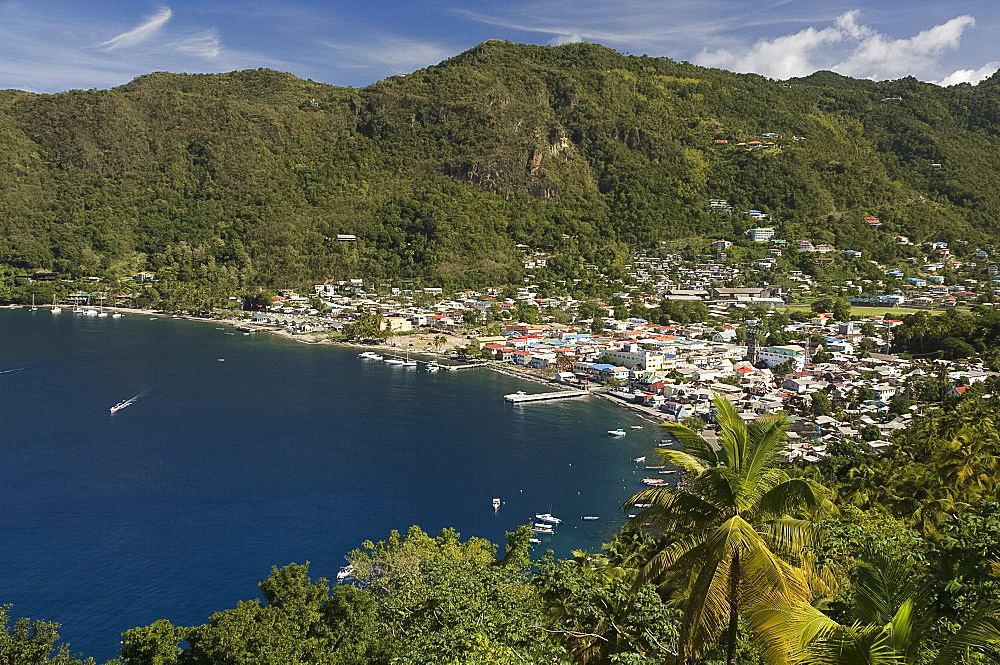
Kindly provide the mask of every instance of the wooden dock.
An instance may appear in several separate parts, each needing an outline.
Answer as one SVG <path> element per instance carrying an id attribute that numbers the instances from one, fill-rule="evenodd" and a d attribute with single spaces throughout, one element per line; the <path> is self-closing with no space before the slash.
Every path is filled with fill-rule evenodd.
<path id="1" fill-rule="evenodd" d="M 591 394 L 587 391 L 583 390 L 576 390 L 572 391 L 561 391 L 542 393 L 528 394 L 520 392 L 512 394 L 505 395 L 504 399 L 508 402 L 517 404 L 521 403 L 573 398 L 583 397 Z"/>

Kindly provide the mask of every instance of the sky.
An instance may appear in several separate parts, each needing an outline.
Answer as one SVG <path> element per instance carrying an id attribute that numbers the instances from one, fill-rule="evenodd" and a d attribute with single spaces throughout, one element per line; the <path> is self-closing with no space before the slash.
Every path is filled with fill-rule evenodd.
<path id="1" fill-rule="evenodd" d="M 268 67 L 333 85 L 363 86 L 391 75 L 408 73 L 439 62 L 488 39 L 555 45 L 579 41 L 597 42 L 624 53 L 649 55 L 782 79 L 828 69 L 856 78 L 893 79 L 909 75 L 938 84 L 976 83 L 999 69 L 1000 8 L 994 0 L 908 1 L 857 0 L 846 3 L 823 0 L 290 0 L 264 2 L 260 0 L 0 0 L 0 89 L 15 88 L 36 92 L 115 87 L 152 71 L 204 73 Z"/>

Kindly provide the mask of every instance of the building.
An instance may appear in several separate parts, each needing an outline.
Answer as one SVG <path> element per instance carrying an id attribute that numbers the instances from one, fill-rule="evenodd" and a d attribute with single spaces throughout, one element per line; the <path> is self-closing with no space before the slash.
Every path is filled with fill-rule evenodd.
<path id="1" fill-rule="evenodd" d="M 754 242 L 766 242 L 775 236 L 775 232 L 774 228 L 768 227 L 750 228 L 746 233 L 747 237 L 751 239 Z"/>
<path id="2" fill-rule="evenodd" d="M 805 364 L 805 353 L 803 348 L 797 345 L 784 345 L 782 346 L 773 346 L 761 348 L 758 353 L 758 361 L 765 363 L 769 368 L 773 368 L 792 360 L 794 371 L 802 371 Z"/>

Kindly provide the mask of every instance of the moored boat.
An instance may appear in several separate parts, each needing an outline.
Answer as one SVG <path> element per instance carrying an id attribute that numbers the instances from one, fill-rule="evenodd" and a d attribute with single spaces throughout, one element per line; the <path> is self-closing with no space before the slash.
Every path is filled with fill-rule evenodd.
<path id="1" fill-rule="evenodd" d="M 625 430 L 621 428 L 618 428 L 614 430 L 607 430 L 607 434 L 614 437 L 624 437 L 626 434 Z"/>
<path id="2" fill-rule="evenodd" d="M 554 516 L 550 513 L 545 513 L 543 514 L 535 514 L 535 518 L 541 522 L 552 524 L 561 524 L 562 520 Z"/>

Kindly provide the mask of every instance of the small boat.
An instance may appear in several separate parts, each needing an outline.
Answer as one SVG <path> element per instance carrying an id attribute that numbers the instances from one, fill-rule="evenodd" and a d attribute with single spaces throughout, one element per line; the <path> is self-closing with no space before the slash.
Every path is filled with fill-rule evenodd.
<path id="1" fill-rule="evenodd" d="M 617 438 L 624 437 L 626 434 L 625 429 L 620 428 L 613 430 L 608 430 L 607 433 L 609 435 Z"/>
<path id="2" fill-rule="evenodd" d="M 642 426 L 640 425 L 634 425 L 629 427 L 631 429 L 635 430 L 642 429 Z"/>
<path id="3" fill-rule="evenodd" d="M 655 465 L 651 466 L 647 465 L 646 467 L 645 465 L 645 469 L 649 470 L 653 470 L 662 469 L 666 467 L 663 465 Z"/>
<path id="4" fill-rule="evenodd" d="M 650 486 L 663 486 L 667 484 L 665 479 L 655 478 L 644 478 L 640 480 L 643 483 Z"/>
<path id="5" fill-rule="evenodd" d="M 55 295 L 53 295 L 53 299 L 51 311 L 52 314 L 61 314 L 62 310 L 62 308 L 58 306 L 57 307 L 56 299 Z"/>
<path id="6" fill-rule="evenodd" d="M 641 463 L 646 461 L 646 457 L 645 456 L 641 456 L 634 459 L 634 462 L 639 463 Z"/>
<path id="7" fill-rule="evenodd" d="M 83 314 L 85 310 L 82 307 L 78 306 L 74 308 L 73 313 L 76 314 Z"/>
<path id="8" fill-rule="evenodd" d="M 225 362 L 225 358 L 220 358 L 222 357 L 218 358 L 217 357 L 217 362 Z"/>
<path id="9" fill-rule="evenodd" d="M 535 537 L 530 537 L 529 539 L 529 543 L 534 544 L 541 544 L 541 540 Z"/>
<path id="10" fill-rule="evenodd" d="M 440 366 L 438 364 L 431 362 L 433 363 L 429 363 L 425 366 L 427 371 L 432 373 L 436 372 L 440 370 Z"/>
<path id="11" fill-rule="evenodd" d="M 354 570 L 352 565 L 348 565 L 341 568 L 336 574 L 336 579 L 338 583 L 343 583 L 349 581 L 354 578 Z"/>
<path id="12" fill-rule="evenodd" d="M 534 533 L 539 534 L 549 534 L 554 535 L 555 531 L 551 527 L 550 525 L 539 524 L 535 524 L 531 529 Z"/>
<path id="13" fill-rule="evenodd" d="M 630 519 L 633 519 L 637 517 L 638 515 L 634 513 L 631 513 L 626 516 Z"/>
<path id="14" fill-rule="evenodd" d="M 417 367 L 418 364 L 416 360 L 406 360 L 402 363 L 404 367 Z"/>
<path id="15" fill-rule="evenodd" d="M 86 316 L 96 317 L 99 313 L 96 309 L 90 308 L 84 312 Z"/>
<path id="16" fill-rule="evenodd" d="M 678 472 L 675 470 L 661 470 L 660 469 L 659 474 L 675 474 Z"/>
<path id="17" fill-rule="evenodd" d="M 500 498 L 496 497 L 492 499 L 492 503 L 494 511 L 498 511 L 501 506 L 502 503 Z"/>
<path id="18" fill-rule="evenodd" d="M 373 354 L 371 357 L 372 360 L 383 360 L 383 356 L 382 356 L 378 354 Z M 243 334 L 247 335 L 250 333 L 245 333 Z"/>
<path id="19" fill-rule="evenodd" d="M 637 503 L 632 507 L 639 509 L 648 508 L 652 506 L 652 504 L 650 503 Z"/>
<path id="20" fill-rule="evenodd" d="M 536 514 L 535 518 L 541 522 L 552 524 L 561 524 L 562 520 L 554 516 L 550 513 L 545 513 L 543 514 Z"/>
<path id="21" fill-rule="evenodd" d="M 33 293 L 32 295 L 32 304 L 30 310 L 31 311 L 37 311 L 38 308 L 36 307 L 35 302 L 35 297 Z"/>
<path id="22" fill-rule="evenodd" d="M 404 365 L 404 360 L 395 357 L 391 357 L 384 360 L 385 363 L 391 365 Z"/>
<path id="23" fill-rule="evenodd" d="M 593 520 L 598 520 L 600 516 L 582 516 L 581 519 L 590 521 Z"/>

